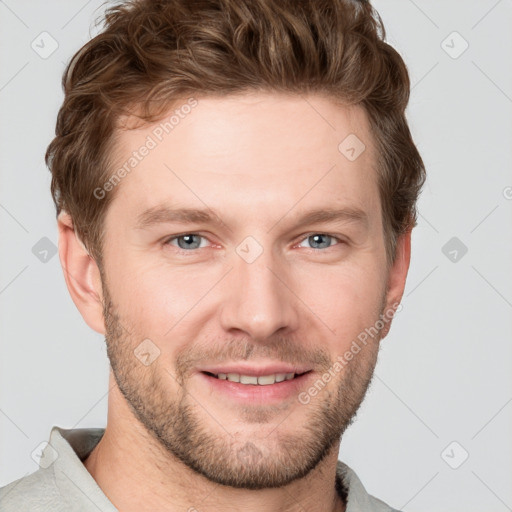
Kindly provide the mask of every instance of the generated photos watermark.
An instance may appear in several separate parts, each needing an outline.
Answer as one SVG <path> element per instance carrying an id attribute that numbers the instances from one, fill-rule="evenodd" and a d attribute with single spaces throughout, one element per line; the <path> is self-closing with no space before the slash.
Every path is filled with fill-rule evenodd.
<path id="1" fill-rule="evenodd" d="M 392 319 L 396 313 L 402 310 L 403 306 L 399 303 L 394 303 L 391 307 L 387 309 L 371 327 L 366 328 L 358 334 L 357 338 L 351 342 L 350 348 L 341 355 L 337 356 L 336 360 L 331 367 L 316 380 L 314 384 L 305 391 L 299 393 L 298 399 L 301 404 L 306 405 L 310 402 L 312 397 L 316 396 L 327 384 L 331 380 L 361 351 L 363 347 L 367 345 L 369 339 L 374 339 L 381 331 Z"/>
<path id="2" fill-rule="evenodd" d="M 137 149 L 133 151 L 131 155 L 110 177 L 103 185 L 94 189 L 93 194 L 96 199 L 101 200 L 120 183 L 122 179 L 132 172 L 138 165 L 151 151 L 157 147 L 162 140 L 178 126 L 181 121 L 191 113 L 192 109 L 198 105 L 198 101 L 193 97 L 188 99 L 186 103 L 173 111 L 172 115 L 160 123 L 153 129 L 151 134 L 147 136 L 145 142 Z"/>

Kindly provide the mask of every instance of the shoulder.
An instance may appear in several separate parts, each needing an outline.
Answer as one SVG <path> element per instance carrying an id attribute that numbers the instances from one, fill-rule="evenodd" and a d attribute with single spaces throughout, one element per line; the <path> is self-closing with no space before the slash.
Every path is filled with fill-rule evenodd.
<path id="1" fill-rule="evenodd" d="M 402 512 L 393 508 L 383 501 L 368 493 L 355 471 L 342 461 L 338 460 L 337 465 L 337 484 L 346 496 L 347 507 L 345 511 L 350 512 Z"/>
<path id="2" fill-rule="evenodd" d="M 66 510 L 66 505 L 60 493 L 56 484 L 52 467 L 45 469 L 41 468 L 34 472 L 10 483 L 0 489 L 0 510 L 3 512 L 18 512 L 24 510 L 38 511 L 39 510 L 51 510 L 57 512 Z"/>

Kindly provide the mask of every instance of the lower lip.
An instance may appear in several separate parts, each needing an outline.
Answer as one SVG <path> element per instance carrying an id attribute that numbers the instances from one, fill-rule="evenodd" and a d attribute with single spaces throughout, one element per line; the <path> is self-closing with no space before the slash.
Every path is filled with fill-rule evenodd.
<path id="1" fill-rule="evenodd" d="M 201 372 L 198 373 L 199 377 L 203 379 L 208 386 L 216 392 L 226 395 L 233 399 L 242 401 L 246 404 L 251 402 L 258 403 L 276 403 L 298 395 L 299 392 L 304 389 L 314 373 L 310 371 L 292 379 L 268 385 L 264 385 L 242 384 L 217 378 Z"/>

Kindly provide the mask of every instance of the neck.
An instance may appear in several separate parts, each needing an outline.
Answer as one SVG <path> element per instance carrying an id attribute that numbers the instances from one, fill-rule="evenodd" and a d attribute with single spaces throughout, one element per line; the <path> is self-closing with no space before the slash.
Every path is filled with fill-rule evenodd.
<path id="1" fill-rule="evenodd" d="M 283 487 L 257 490 L 239 489 L 220 485 L 210 481 L 187 466 L 164 448 L 137 420 L 117 387 L 111 375 L 108 420 L 104 436 L 83 464 L 115 507 L 122 512 L 162 510 L 170 512 L 185 510 L 207 512 L 222 510 L 268 512 L 277 510 L 291 512 L 306 510 L 344 512 L 345 506 L 335 489 L 336 466 L 339 446 L 339 442 L 313 471 L 304 477 Z"/>

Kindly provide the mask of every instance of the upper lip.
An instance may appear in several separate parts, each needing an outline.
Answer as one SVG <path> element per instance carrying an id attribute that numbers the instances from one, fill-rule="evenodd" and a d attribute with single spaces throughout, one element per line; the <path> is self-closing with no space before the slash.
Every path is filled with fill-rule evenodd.
<path id="1" fill-rule="evenodd" d="M 253 364 L 245 363 L 238 363 L 234 364 L 212 365 L 199 367 L 197 371 L 204 372 L 208 372 L 217 375 L 220 373 L 226 374 L 231 373 L 249 376 L 260 376 L 276 374 L 286 374 L 291 373 L 300 374 L 312 370 L 312 368 L 307 366 L 300 366 L 281 363 L 274 363 L 262 364 L 257 366 Z"/>

